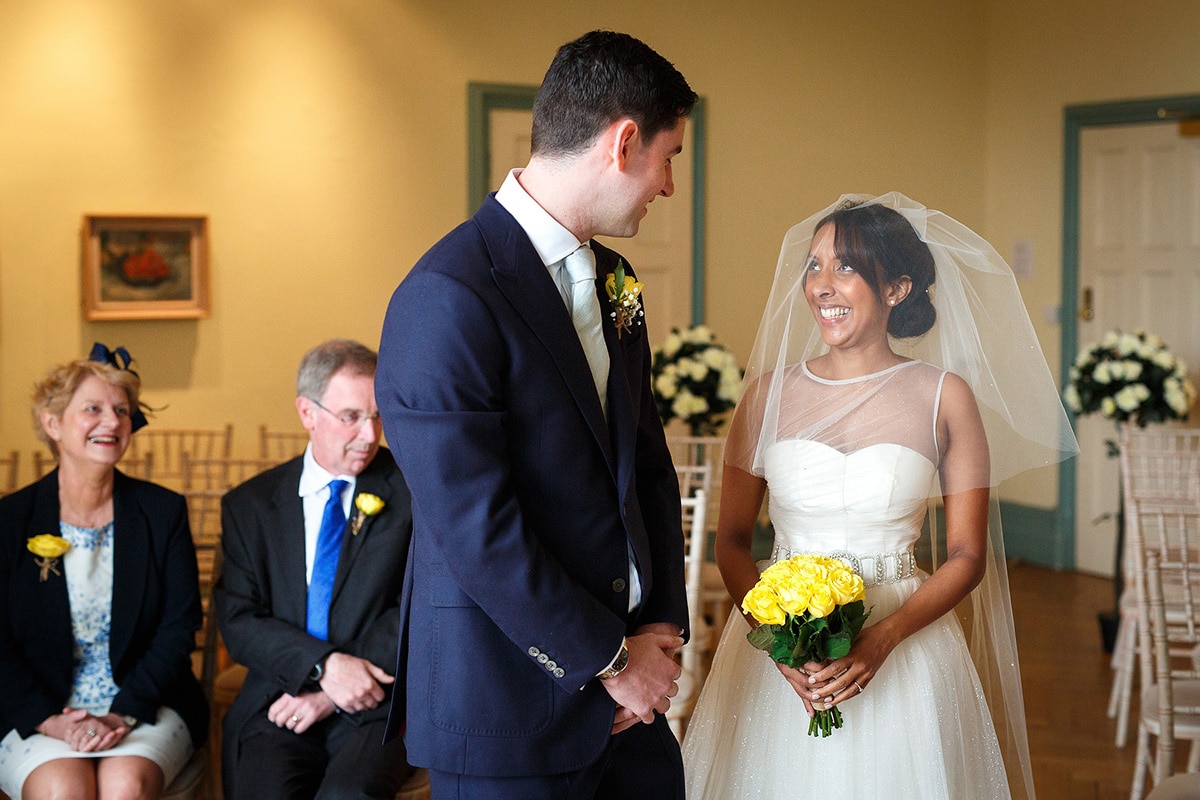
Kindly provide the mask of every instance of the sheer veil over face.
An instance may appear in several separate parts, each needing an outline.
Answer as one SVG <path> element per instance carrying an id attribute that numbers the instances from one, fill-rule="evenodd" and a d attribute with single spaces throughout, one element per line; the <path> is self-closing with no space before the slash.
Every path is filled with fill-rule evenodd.
<path id="1" fill-rule="evenodd" d="M 761 476 L 765 448 L 777 438 L 779 417 L 787 417 L 786 400 L 781 391 L 791 368 L 826 351 L 804 293 L 803 278 L 817 224 L 835 211 L 879 204 L 901 213 L 933 255 L 936 278 L 927 290 L 937 317 L 930 332 L 913 338 L 891 338 L 891 346 L 899 355 L 921 360 L 957 374 L 969 384 L 981 409 L 990 447 L 990 465 L 986 484 L 993 486 L 1025 470 L 1058 462 L 1078 452 L 1077 444 L 1011 270 L 990 244 L 959 222 L 895 192 L 874 198 L 862 195 L 843 195 L 838 202 L 791 228 L 785 236 L 771 292 L 745 373 L 746 393 L 737 415 L 750 414 L 755 420 L 740 420 L 740 427 L 757 435 L 730 437 L 725 460 L 746 471 Z M 915 285 L 908 303 L 923 289 Z"/>
<path id="2" fill-rule="evenodd" d="M 849 195 L 790 229 L 784 239 L 772 289 L 747 367 L 745 393 L 735 413 L 725 450 L 727 464 L 761 477 L 772 445 L 786 439 L 814 440 L 847 454 L 877 444 L 899 445 L 917 451 L 942 467 L 936 435 L 932 444 L 927 441 L 931 416 L 914 411 L 927 387 L 920 376 L 930 370 L 893 369 L 868 380 L 845 385 L 816 385 L 804 364 L 828 351 L 805 293 L 803 280 L 818 226 L 832 213 L 839 220 L 873 206 L 884 206 L 900 214 L 915 232 L 903 231 L 911 242 L 886 255 L 906 263 L 932 255 L 932 275 L 927 266 L 906 271 L 915 277 L 909 294 L 890 311 L 911 318 L 916 304 L 925 321 L 914 328 L 903 319 L 896 326 L 889 320 L 890 346 L 897 355 L 922 361 L 964 379 L 974 395 L 987 437 L 971 467 L 947 469 L 929 490 L 930 497 L 993 486 L 1025 470 L 1056 463 L 1077 453 L 1076 441 L 1010 268 L 986 241 L 958 222 L 895 192 L 878 197 Z M 971 620 L 970 648 L 1004 752 L 1013 798 L 1034 797 L 998 504 L 993 491 L 990 503 L 987 574 L 968 599 Z M 919 336 L 907 336 L 911 329 L 925 330 L 932 312 L 933 326 Z M 854 264 L 865 272 L 879 265 Z M 936 398 L 922 408 L 938 409 Z"/>

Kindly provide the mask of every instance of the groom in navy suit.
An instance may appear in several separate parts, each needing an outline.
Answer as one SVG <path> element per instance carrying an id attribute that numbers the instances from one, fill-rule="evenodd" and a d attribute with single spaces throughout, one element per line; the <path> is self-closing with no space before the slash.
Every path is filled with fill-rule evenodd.
<path id="1" fill-rule="evenodd" d="M 408 678 L 393 696 L 390 735 L 403 729 L 411 763 L 429 767 L 434 798 L 683 798 L 682 762 L 665 717 L 680 671 L 672 656 L 688 634 L 677 482 L 649 385 L 650 349 L 638 317 L 619 327 L 604 283 L 618 268 L 618 254 L 591 240 L 594 235 L 634 236 L 651 200 L 673 194 L 671 159 L 681 151 L 685 119 L 697 97 L 681 74 L 655 51 L 628 35 L 596 31 L 560 48 L 534 101 L 531 159 L 467 221 L 436 244 L 414 267 L 392 297 L 382 335 L 376 391 L 387 437 L 411 487 L 414 515 L 412 550 L 402 599 L 398 673 Z M 573 264 L 581 259 L 596 272 L 582 279 Z"/>

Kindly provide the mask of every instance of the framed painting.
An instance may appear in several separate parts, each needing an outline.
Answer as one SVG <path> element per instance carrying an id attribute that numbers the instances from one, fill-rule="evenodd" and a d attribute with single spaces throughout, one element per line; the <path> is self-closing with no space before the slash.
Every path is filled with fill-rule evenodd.
<path id="1" fill-rule="evenodd" d="M 87 320 L 195 319 L 209 316 L 209 292 L 207 254 L 207 216 L 119 216 L 85 215 L 83 223 L 83 306 Z"/>

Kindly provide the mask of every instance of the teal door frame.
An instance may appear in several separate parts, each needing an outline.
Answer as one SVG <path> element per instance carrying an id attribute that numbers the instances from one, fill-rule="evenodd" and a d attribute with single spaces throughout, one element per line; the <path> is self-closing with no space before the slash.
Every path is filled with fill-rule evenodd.
<path id="1" fill-rule="evenodd" d="M 1189 116 L 1200 116 L 1200 95 L 1188 95 L 1115 102 L 1066 106 L 1064 116 L 1063 244 L 1062 255 L 1061 356 L 1060 373 L 1062 385 L 1066 385 L 1070 369 L 1079 350 L 1078 331 L 1080 204 L 1081 183 L 1080 166 L 1082 130 L 1087 127 L 1162 122 L 1165 118 L 1159 111 L 1166 110 Z M 1068 459 L 1059 465 L 1059 529 L 1052 563 L 1056 568 L 1069 569 L 1075 567 L 1076 493 L 1076 459 Z"/>
<path id="2" fill-rule="evenodd" d="M 489 193 L 490 156 L 491 149 L 489 118 L 491 110 L 532 110 L 537 86 L 510 84 L 468 83 L 468 159 L 467 214 L 472 216 Z M 693 162 L 692 271 L 692 324 L 702 324 L 705 314 L 705 273 L 706 257 L 705 220 L 706 106 L 705 99 L 699 97 L 689 118 L 693 131 L 692 158 Z"/>

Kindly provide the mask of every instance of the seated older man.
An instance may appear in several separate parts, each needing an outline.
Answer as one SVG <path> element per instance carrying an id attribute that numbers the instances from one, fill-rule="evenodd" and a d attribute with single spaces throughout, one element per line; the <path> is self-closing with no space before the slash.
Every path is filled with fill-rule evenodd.
<path id="1" fill-rule="evenodd" d="M 379 445 L 381 428 L 373 391 L 377 354 L 357 342 L 333 339 L 306 353 L 298 370 L 296 409 L 311 439 L 305 453 L 238 486 L 222 498 L 224 571 L 214 591 L 219 626 L 232 658 L 249 668 L 245 684 L 224 720 L 223 761 L 226 798 L 393 797 L 410 770 L 401 738 L 381 745 L 389 700 L 394 686 L 401 587 L 412 528 L 409 492 L 391 454 Z"/>

